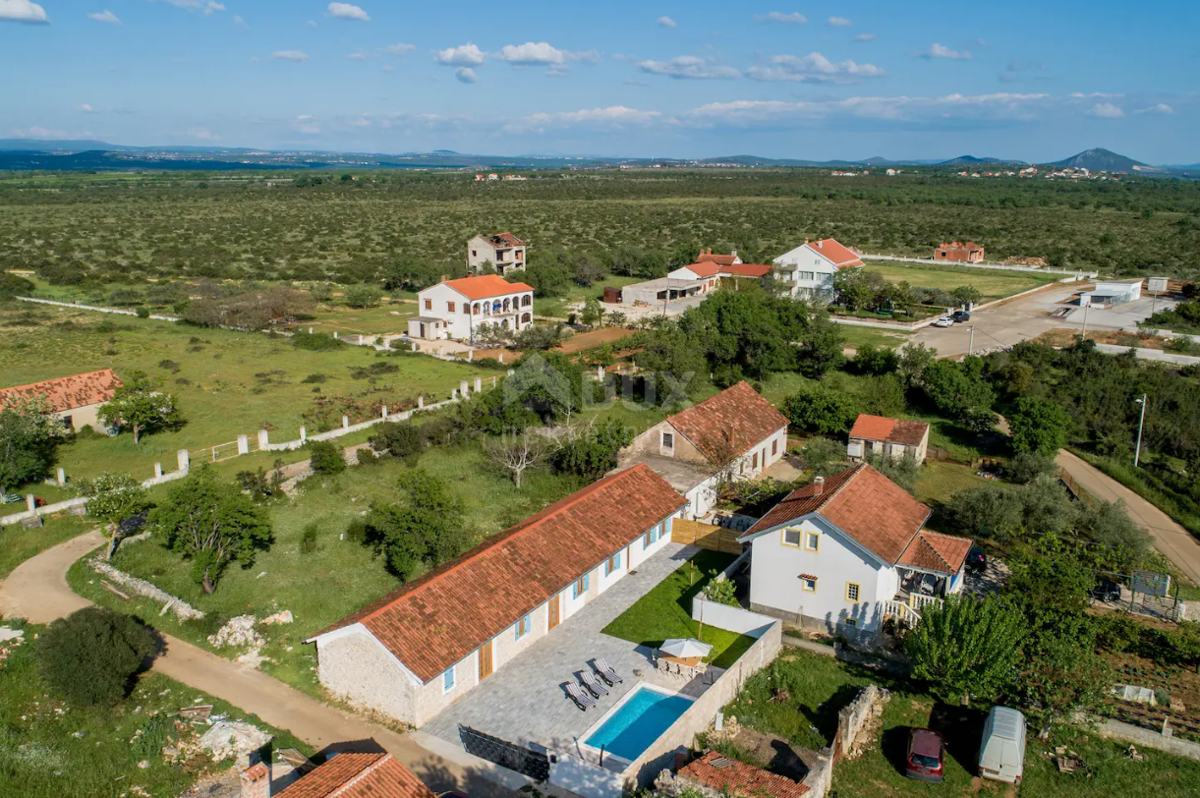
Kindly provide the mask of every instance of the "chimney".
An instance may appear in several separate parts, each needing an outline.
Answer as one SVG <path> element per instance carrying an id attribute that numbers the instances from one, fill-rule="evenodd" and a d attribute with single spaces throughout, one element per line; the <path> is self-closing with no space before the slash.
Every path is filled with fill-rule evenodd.
<path id="1" fill-rule="evenodd" d="M 810 240 L 807 236 L 805 239 L 805 243 L 806 245 L 810 243 Z"/>
<path id="2" fill-rule="evenodd" d="M 823 495 L 824 484 L 825 480 L 823 476 L 816 476 L 813 481 L 814 490 L 813 495 Z"/>
<path id="3" fill-rule="evenodd" d="M 241 775 L 241 798 L 270 798 L 271 792 L 271 770 L 269 764 L 260 761 L 243 771 Z"/>
<path id="4" fill-rule="evenodd" d="M 823 240 L 820 240 L 816 242 L 819 249 L 823 249 Z"/>
<path id="5" fill-rule="evenodd" d="M 736 258 L 738 254 L 738 253 L 737 249 L 732 249 L 731 252 L 731 257 Z"/>
<path id="6" fill-rule="evenodd" d="M 444 283 L 445 282 L 447 281 L 447 275 L 443 274 L 440 277 L 440 282 Z"/>

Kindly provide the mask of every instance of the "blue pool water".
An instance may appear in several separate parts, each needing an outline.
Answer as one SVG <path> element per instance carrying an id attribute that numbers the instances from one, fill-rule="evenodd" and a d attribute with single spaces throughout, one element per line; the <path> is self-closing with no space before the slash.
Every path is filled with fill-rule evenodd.
<path id="1" fill-rule="evenodd" d="M 664 694 L 640 685 L 618 710 L 585 740 L 585 744 L 598 749 L 603 745 L 605 752 L 629 761 L 635 760 L 691 706 L 692 700 L 682 696 Z"/>

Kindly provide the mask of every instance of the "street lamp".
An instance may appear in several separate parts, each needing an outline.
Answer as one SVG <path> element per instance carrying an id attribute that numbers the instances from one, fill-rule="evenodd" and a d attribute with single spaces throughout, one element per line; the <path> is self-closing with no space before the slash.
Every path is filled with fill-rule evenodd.
<path id="1" fill-rule="evenodd" d="M 1147 394 L 1144 393 L 1140 399 L 1136 399 L 1135 402 L 1141 405 L 1140 419 L 1139 424 L 1137 442 L 1135 450 L 1135 468 L 1138 467 L 1140 456 L 1140 449 L 1144 424 L 1147 399 Z"/>

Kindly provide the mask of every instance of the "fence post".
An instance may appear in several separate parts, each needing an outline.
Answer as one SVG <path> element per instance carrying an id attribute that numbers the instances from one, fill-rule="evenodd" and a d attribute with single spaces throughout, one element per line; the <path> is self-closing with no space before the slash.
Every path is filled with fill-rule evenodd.
<path id="1" fill-rule="evenodd" d="M 343 415 L 342 420 L 342 428 L 347 429 L 350 425 L 348 416 Z"/>
<path id="2" fill-rule="evenodd" d="M 452 395 L 451 400 L 455 402 L 458 398 L 458 389 L 452 389 Z"/>
<path id="3" fill-rule="evenodd" d="M 473 361 L 473 358 L 474 350 L 469 350 L 468 353 L 468 358 L 467 356 L 468 361 Z"/>
<path id="4" fill-rule="evenodd" d="M 56 481 L 59 486 L 65 485 L 66 480 L 65 471 L 63 468 L 57 468 L 56 473 Z"/>
<path id="5" fill-rule="evenodd" d="M 493 381 L 492 386 L 494 389 L 497 385 L 498 378 L 495 376 L 493 376 Z"/>
<path id="6" fill-rule="evenodd" d="M 465 399 L 469 394 L 469 384 L 467 380 L 462 380 L 460 383 L 460 392 Z"/>
<path id="7" fill-rule="evenodd" d="M 27 511 L 35 515 L 37 514 L 37 510 L 36 499 L 33 494 L 26 494 L 26 499 Z"/>
<path id="8" fill-rule="evenodd" d="M 482 377 L 475 377 L 474 382 L 474 390 L 476 394 L 482 392 Z"/>
<path id="9" fill-rule="evenodd" d="M 240 455 L 249 454 L 249 449 L 248 436 L 243 434 L 238 436 L 237 440 L 238 454 Z"/>
<path id="10" fill-rule="evenodd" d="M 423 410 L 425 401 L 423 395 L 419 395 L 417 401 L 417 408 Z"/>
<path id="11" fill-rule="evenodd" d="M 388 406 L 383 404 L 382 409 L 382 418 L 385 422 L 388 417 Z"/>
<path id="12" fill-rule="evenodd" d="M 302 445 L 307 441 L 307 437 L 306 428 L 302 426 L 300 429 L 300 440 Z"/>
<path id="13" fill-rule="evenodd" d="M 604 366 L 597 366 L 597 370 L 596 377 L 597 380 L 603 382 L 604 378 Z"/>
<path id="14" fill-rule="evenodd" d="M 177 460 L 178 470 L 187 473 L 190 469 L 190 461 L 188 452 L 185 448 L 177 451 Z"/>
<path id="15" fill-rule="evenodd" d="M 339 333 L 336 329 L 333 333 L 333 337 L 336 339 L 340 338 L 339 337 Z"/>
<path id="16" fill-rule="evenodd" d="M 500 364 L 504 364 L 505 360 L 504 359 L 504 354 L 502 351 L 498 356 L 498 360 Z"/>
<path id="17" fill-rule="evenodd" d="M 161 463 L 156 462 L 154 465 L 154 479 L 160 479 L 163 475 L 163 471 Z"/>
<path id="18" fill-rule="evenodd" d="M 269 445 L 269 431 L 261 428 L 258 432 L 258 444 L 260 450 L 266 450 Z"/>

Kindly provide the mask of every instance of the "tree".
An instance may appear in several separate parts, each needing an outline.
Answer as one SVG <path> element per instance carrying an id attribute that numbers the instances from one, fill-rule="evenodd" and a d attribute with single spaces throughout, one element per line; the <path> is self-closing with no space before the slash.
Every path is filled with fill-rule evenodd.
<path id="1" fill-rule="evenodd" d="M 600 302 L 594 298 L 590 298 L 584 302 L 581 314 L 580 319 L 585 326 L 592 327 L 601 325 L 605 311 Z"/>
<path id="2" fill-rule="evenodd" d="M 1054 618 L 1032 623 L 1024 645 L 1017 690 L 1024 712 L 1032 725 L 1044 731 L 1056 722 L 1068 720 L 1077 712 L 1093 710 L 1108 697 L 1113 672 L 1106 660 L 1096 655 L 1095 625 L 1091 617 L 1081 612 L 1054 612 Z"/>
<path id="3" fill-rule="evenodd" d="M 897 364 L 897 369 L 907 388 L 923 387 L 925 373 L 929 366 L 936 361 L 936 351 L 923 343 L 915 344 L 910 343 L 904 346 L 900 351 Z"/>
<path id="4" fill-rule="evenodd" d="M 614 421 L 610 420 L 601 424 L 589 424 L 574 433 L 556 452 L 553 459 L 555 469 L 560 472 L 574 474 L 590 480 L 597 479 L 617 466 L 619 452 L 632 441 L 634 436 L 632 430 Z"/>
<path id="5" fill-rule="evenodd" d="M 444 481 L 419 468 L 404 472 L 396 482 L 402 500 L 397 504 L 374 504 L 365 519 L 368 539 L 382 550 L 392 571 L 405 581 L 414 578 L 424 569 L 456 556 L 465 549 L 468 538 L 463 526 L 463 510 L 461 501 L 453 495 Z"/>
<path id="6" fill-rule="evenodd" d="M 585 287 L 589 287 L 595 282 L 601 280 L 604 276 L 604 269 L 587 253 L 582 253 L 578 258 L 575 264 L 574 271 L 574 279 L 577 284 Z"/>
<path id="7" fill-rule="evenodd" d="M 1042 476 L 1050 476 L 1057 472 L 1057 465 L 1051 457 L 1028 452 L 1022 452 L 1010 459 L 1003 467 L 1003 473 L 1006 479 L 1016 484 L 1027 484 Z"/>
<path id="8" fill-rule="evenodd" d="M 420 430 L 411 423 L 385 422 L 375 427 L 373 433 L 368 440 L 373 450 L 379 453 L 386 453 L 396 458 L 403 459 L 417 454 L 425 447 Z"/>
<path id="9" fill-rule="evenodd" d="M 883 375 L 892 373 L 897 369 L 898 359 L 894 348 L 878 348 L 872 344 L 866 344 L 858 348 L 852 362 L 855 372 L 862 375 Z"/>
<path id="10" fill-rule="evenodd" d="M 150 512 L 149 524 L 163 538 L 166 546 L 191 560 L 193 577 L 207 594 L 213 593 L 226 567 L 235 560 L 247 566 L 253 562 L 255 550 L 268 548 L 273 539 L 268 511 L 248 496 L 217 480 L 215 473 L 207 466 L 172 487 L 163 503 Z"/>
<path id="11" fill-rule="evenodd" d="M 371 285 L 355 285 L 347 288 L 344 293 L 344 297 L 347 307 L 361 309 L 379 306 L 381 296 L 379 289 Z"/>
<path id="12" fill-rule="evenodd" d="M 1022 396 L 1017 401 L 1014 409 L 1008 417 L 1013 445 L 1018 452 L 1031 453 L 1053 456 L 1065 444 L 1068 431 L 1071 425 L 1071 418 L 1065 409 L 1053 400 L 1031 396 Z"/>
<path id="13" fill-rule="evenodd" d="M 946 598 L 941 606 L 927 606 L 922 612 L 920 622 L 904 636 L 903 647 L 913 664 L 913 676 L 928 683 L 930 692 L 947 703 L 955 703 L 972 697 L 990 701 L 1005 693 L 1012 685 L 1017 666 L 1021 660 L 1021 645 L 1025 632 L 1025 618 L 1011 604 L 995 596 L 983 600 L 957 595 Z"/>
<path id="14" fill-rule="evenodd" d="M 1169 631 L 1166 636 L 1174 658 L 1181 664 L 1191 665 L 1195 667 L 1197 673 L 1200 673 L 1200 622 L 1196 621 L 1181 620 L 1174 629 Z"/>
<path id="15" fill-rule="evenodd" d="M 1122 500 L 1113 503 L 1096 500 L 1083 512 L 1077 514 L 1076 530 L 1105 548 L 1102 556 L 1106 561 L 1106 566 L 1112 569 L 1125 571 L 1140 566 L 1150 552 L 1152 539 L 1149 533 L 1132 521 Z"/>
<path id="16" fill-rule="evenodd" d="M 306 444 L 310 451 L 310 466 L 315 473 L 322 474 L 335 474 L 344 471 L 347 466 L 341 447 L 330 441 L 310 441 Z"/>
<path id="17" fill-rule="evenodd" d="M 116 704 L 127 696 L 131 688 L 133 677 L 157 651 L 157 641 L 152 631 L 135 618 L 98 607 L 86 607 L 54 622 L 38 637 L 36 649 L 42 675 L 52 690 L 70 702 L 82 706 L 102 706 Z"/>
<path id="18" fill-rule="evenodd" d="M 943 510 L 952 529 L 963 535 L 988 537 L 1003 541 L 1007 539 L 1019 529 L 1023 521 L 1023 505 L 1017 493 L 1010 487 L 1003 485 L 988 485 L 956 491 Z"/>
<path id="19" fill-rule="evenodd" d="M 952 292 L 959 304 L 964 306 L 976 304 L 982 299 L 982 293 L 972 285 L 962 285 L 953 289 Z"/>
<path id="20" fill-rule="evenodd" d="M 809 311 L 797 342 L 797 350 L 796 354 L 798 371 L 804 376 L 816 379 L 828 371 L 841 365 L 844 360 L 843 350 L 845 339 L 838 325 L 822 312 Z"/>
<path id="21" fill-rule="evenodd" d="M 117 527 L 121 522 L 150 508 L 153 504 L 141 482 L 126 474 L 112 473 L 106 472 L 82 485 L 79 490 L 80 495 L 88 497 L 87 514 L 100 521 L 111 529 L 115 538 L 117 532 Z"/>
<path id="22" fill-rule="evenodd" d="M 881 286 L 876 286 L 871 283 L 868 273 L 861 269 L 841 269 L 833 277 L 833 288 L 840 302 L 850 310 L 854 310 L 867 307 L 872 303 Z"/>
<path id="23" fill-rule="evenodd" d="M 991 408 L 994 401 L 994 393 L 990 385 L 982 376 L 982 360 L 977 357 L 968 357 L 962 364 L 946 360 L 936 361 L 928 365 L 923 374 L 924 391 L 939 413 L 950 417 L 978 432 L 986 431 L 994 424 L 995 418 Z"/>
<path id="24" fill-rule="evenodd" d="M 911 453 L 907 453 L 902 457 L 892 457 L 881 454 L 870 459 L 871 465 L 885 476 L 911 494 L 915 494 L 916 482 L 920 475 L 921 465 Z"/>
<path id="25" fill-rule="evenodd" d="M 123 385 L 115 390 L 113 398 L 101 407 L 99 413 L 100 418 L 111 427 L 132 430 L 135 445 L 139 443 L 142 433 L 181 427 L 184 421 L 173 394 L 162 392 L 158 383 L 150 379 L 143 371 L 133 371 Z"/>
<path id="26" fill-rule="evenodd" d="M 553 448 L 545 436 L 525 430 L 511 431 L 485 441 L 484 450 L 490 462 L 500 470 L 507 473 L 516 489 L 520 490 L 524 472 L 540 465 L 550 457 Z"/>
<path id="27" fill-rule="evenodd" d="M 805 467 L 811 470 L 814 476 L 827 476 L 845 469 L 848 464 L 848 457 L 846 447 L 843 443 L 823 437 L 815 436 L 806 440 L 800 453 L 800 457 Z"/>
<path id="28" fill-rule="evenodd" d="M 703 591 L 705 599 L 724 605 L 736 607 L 740 606 L 736 596 L 736 585 L 731 579 L 718 579 L 713 577 Z"/>
<path id="29" fill-rule="evenodd" d="M 849 394 L 821 384 L 817 384 L 799 391 L 784 401 L 784 412 L 793 426 L 799 429 L 827 435 L 847 433 L 859 414 L 859 409 L 853 398 Z"/>
<path id="30" fill-rule="evenodd" d="M 20 401 L 0 407 L 0 489 L 13 489 L 24 483 L 42 478 L 49 472 L 55 461 L 56 449 L 64 434 L 63 425 L 51 415 L 51 407 L 43 397 Z"/>
<path id="31" fill-rule="evenodd" d="M 571 416 L 583 406 L 584 374 L 581 367 L 567 356 L 558 352 L 538 352 L 523 356 L 514 366 L 514 371 L 502 384 L 499 392 L 505 405 L 518 404 L 537 414 L 544 424 L 563 419 L 570 421 Z"/>

